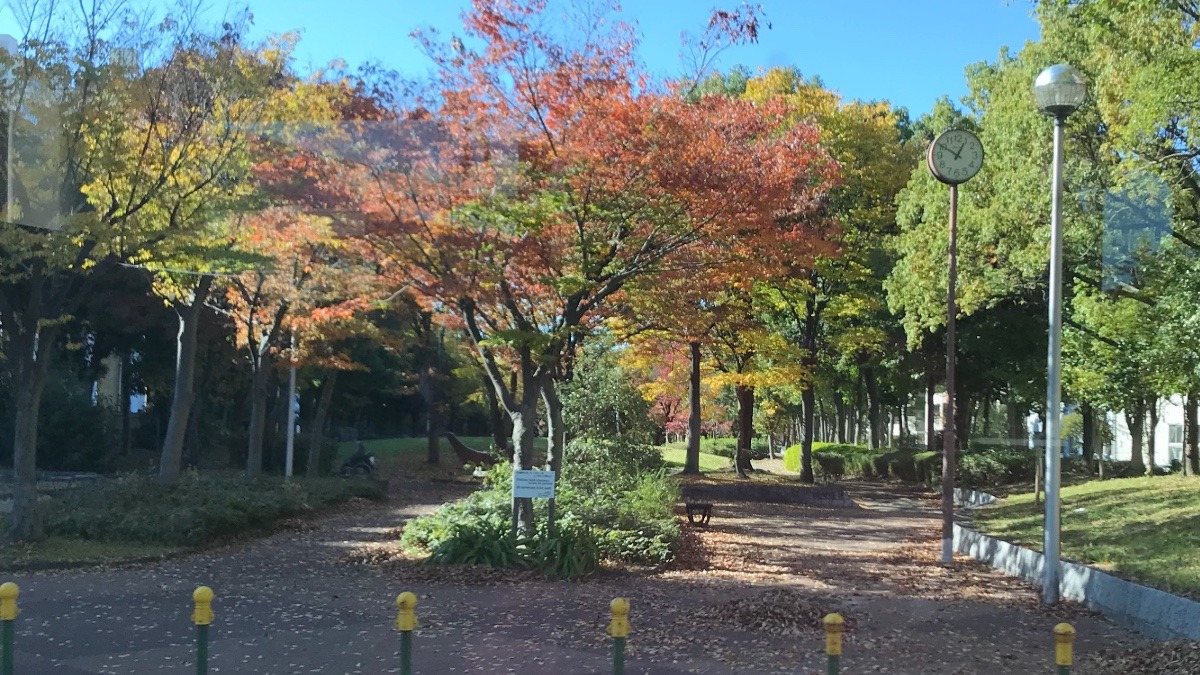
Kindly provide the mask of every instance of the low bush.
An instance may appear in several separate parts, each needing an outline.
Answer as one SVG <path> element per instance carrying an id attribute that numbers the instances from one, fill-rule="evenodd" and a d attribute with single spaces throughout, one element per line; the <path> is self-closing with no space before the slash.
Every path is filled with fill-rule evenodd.
<path id="1" fill-rule="evenodd" d="M 846 463 L 844 458 L 838 455 L 823 453 L 816 453 L 814 457 L 816 464 L 816 473 L 819 478 L 825 481 L 830 482 L 840 480 L 845 474 L 845 469 Z"/>
<path id="2" fill-rule="evenodd" d="M 354 498 L 383 499 L 386 495 L 386 484 L 373 481 L 335 479 L 265 479 L 254 485 L 248 485 L 243 478 L 208 476 L 190 471 L 174 489 L 160 487 L 147 475 L 125 475 L 101 486 L 65 492 L 48 502 L 45 514 L 45 528 L 48 535 L 99 541 L 149 543 L 193 547 L 276 527 L 280 520 L 310 514 L 319 509 Z"/>
<path id="3" fill-rule="evenodd" d="M 712 454 L 724 457 L 733 458 L 736 454 L 738 438 L 720 438 L 714 439 L 702 438 L 700 442 L 701 452 Z M 750 449 L 750 460 L 766 459 L 769 455 L 769 450 L 765 441 L 752 439 Z"/>
<path id="4" fill-rule="evenodd" d="M 958 455 L 956 463 L 956 484 L 962 487 L 978 489 L 1032 481 L 1040 456 L 1028 450 L 1005 448 L 979 451 L 969 451 Z"/>
<path id="5" fill-rule="evenodd" d="M 535 569 L 555 578 L 571 578 L 591 573 L 602 559 L 635 564 L 657 565 L 670 561 L 678 549 L 680 536 L 674 509 L 679 500 L 678 486 L 663 471 L 644 469 L 651 464 L 642 451 L 616 444 L 578 440 L 569 445 L 557 491 L 558 528 L 550 534 L 541 526 L 532 538 L 523 541 L 512 537 L 510 516 L 511 470 L 508 464 L 497 465 L 489 473 L 482 488 L 463 500 L 444 505 L 436 513 L 411 520 L 405 527 L 400 541 L 408 549 L 429 554 L 431 561 L 441 563 L 467 563 Z M 501 529 L 507 538 L 492 548 L 479 540 L 490 538 L 500 540 Z"/>

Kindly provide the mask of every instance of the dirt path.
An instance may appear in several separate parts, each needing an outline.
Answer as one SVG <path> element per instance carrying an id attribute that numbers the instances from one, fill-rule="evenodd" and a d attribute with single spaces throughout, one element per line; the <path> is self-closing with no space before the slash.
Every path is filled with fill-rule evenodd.
<path id="1" fill-rule="evenodd" d="M 857 484 L 851 490 L 863 508 L 834 510 L 780 505 L 718 504 L 710 529 L 688 528 L 684 554 L 674 570 L 658 573 L 615 573 L 578 583 L 509 582 L 506 576 L 415 566 L 406 563 L 352 564 L 347 560 L 386 560 L 398 524 L 462 493 L 461 485 L 429 484 L 419 491 L 400 489 L 400 502 L 386 506 L 358 505 L 304 530 L 290 531 L 257 542 L 136 569 L 92 570 L 17 575 L 22 590 L 17 639 L 18 673 L 177 673 L 191 665 L 190 591 L 201 582 L 218 592 L 210 665 L 215 673 L 398 673 L 398 639 L 390 629 L 395 593 L 411 589 L 419 594 L 416 668 L 419 673 L 608 673 L 607 602 L 619 594 L 632 600 L 629 673 L 823 673 L 822 636 L 815 623 L 826 611 L 842 610 L 850 623 L 842 672 L 927 673 L 1024 673 L 1050 670 L 1052 625 L 1067 616 L 1079 630 L 1079 651 L 1127 643 L 1129 634 L 1076 609 L 1042 610 L 1032 589 L 966 561 L 948 570 L 937 565 L 936 514 L 919 494 Z"/>

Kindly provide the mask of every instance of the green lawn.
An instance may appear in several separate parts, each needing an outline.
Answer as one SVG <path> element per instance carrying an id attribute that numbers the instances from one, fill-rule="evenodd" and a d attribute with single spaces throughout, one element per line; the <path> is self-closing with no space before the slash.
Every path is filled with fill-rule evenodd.
<path id="1" fill-rule="evenodd" d="M 1062 553 L 1064 558 L 1092 565 L 1131 580 L 1172 592 L 1200 598 L 1200 478 L 1165 476 L 1095 481 L 1063 487 L 1062 532 Z M 984 532 L 1040 550 L 1043 536 L 1042 507 L 1034 505 L 1032 493 L 1009 496 L 999 504 L 975 511 L 974 522 Z"/>
<path id="2" fill-rule="evenodd" d="M 680 468 L 684 466 L 687 445 L 679 443 L 663 445 L 662 455 L 665 462 L 668 466 Z M 705 472 L 715 471 L 728 468 L 731 464 L 731 458 L 708 453 L 701 452 L 699 458 L 700 471 Z"/>

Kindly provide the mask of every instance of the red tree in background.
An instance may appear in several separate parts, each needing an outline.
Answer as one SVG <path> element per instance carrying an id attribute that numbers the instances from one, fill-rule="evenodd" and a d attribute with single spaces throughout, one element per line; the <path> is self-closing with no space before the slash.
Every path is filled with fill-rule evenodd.
<path id="1" fill-rule="evenodd" d="M 634 62 L 632 30 L 601 12 L 572 15 L 574 43 L 558 37 L 541 1 L 476 0 L 465 17 L 466 39 L 441 50 L 429 36 L 424 40 L 438 67 L 438 101 L 398 112 L 399 125 L 386 150 L 346 168 L 344 180 L 357 188 L 365 219 L 363 239 L 378 258 L 380 271 L 413 292 L 427 306 L 454 317 L 467 331 L 501 403 L 513 421 L 514 466 L 530 469 L 538 398 L 549 409 L 550 468 L 559 468 L 564 429 L 554 382 L 583 334 L 600 319 L 603 307 L 632 280 L 656 271 L 663 263 L 702 239 L 720 241 L 756 233 L 772 233 L 783 248 L 795 234 L 785 216 L 810 210 L 821 197 L 828 163 L 814 129 L 800 125 L 785 129 L 786 105 L 756 105 L 723 97 L 705 97 L 692 102 L 651 89 Z M 532 526 L 530 504 L 521 503 L 515 518 L 524 530 Z"/>

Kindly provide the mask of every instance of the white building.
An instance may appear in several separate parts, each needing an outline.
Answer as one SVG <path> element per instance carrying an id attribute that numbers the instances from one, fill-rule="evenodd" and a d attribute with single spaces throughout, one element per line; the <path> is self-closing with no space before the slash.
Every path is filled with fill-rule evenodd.
<path id="1" fill-rule="evenodd" d="M 1184 449 L 1184 422 L 1185 418 L 1183 396 L 1174 395 L 1157 401 L 1158 421 L 1154 435 L 1153 462 L 1155 466 L 1168 466 L 1174 461 L 1182 461 Z M 1124 412 L 1111 412 L 1106 414 L 1106 420 L 1113 437 L 1111 443 L 1104 450 L 1104 458 L 1119 461 L 1128 461 L 1132 459 L 1132 439 Z M 1149 429 L 1145 429 L 1143 433 L 1148 435 Z M 1146 441 L 1142 440 L 1144 449 Z"/>

